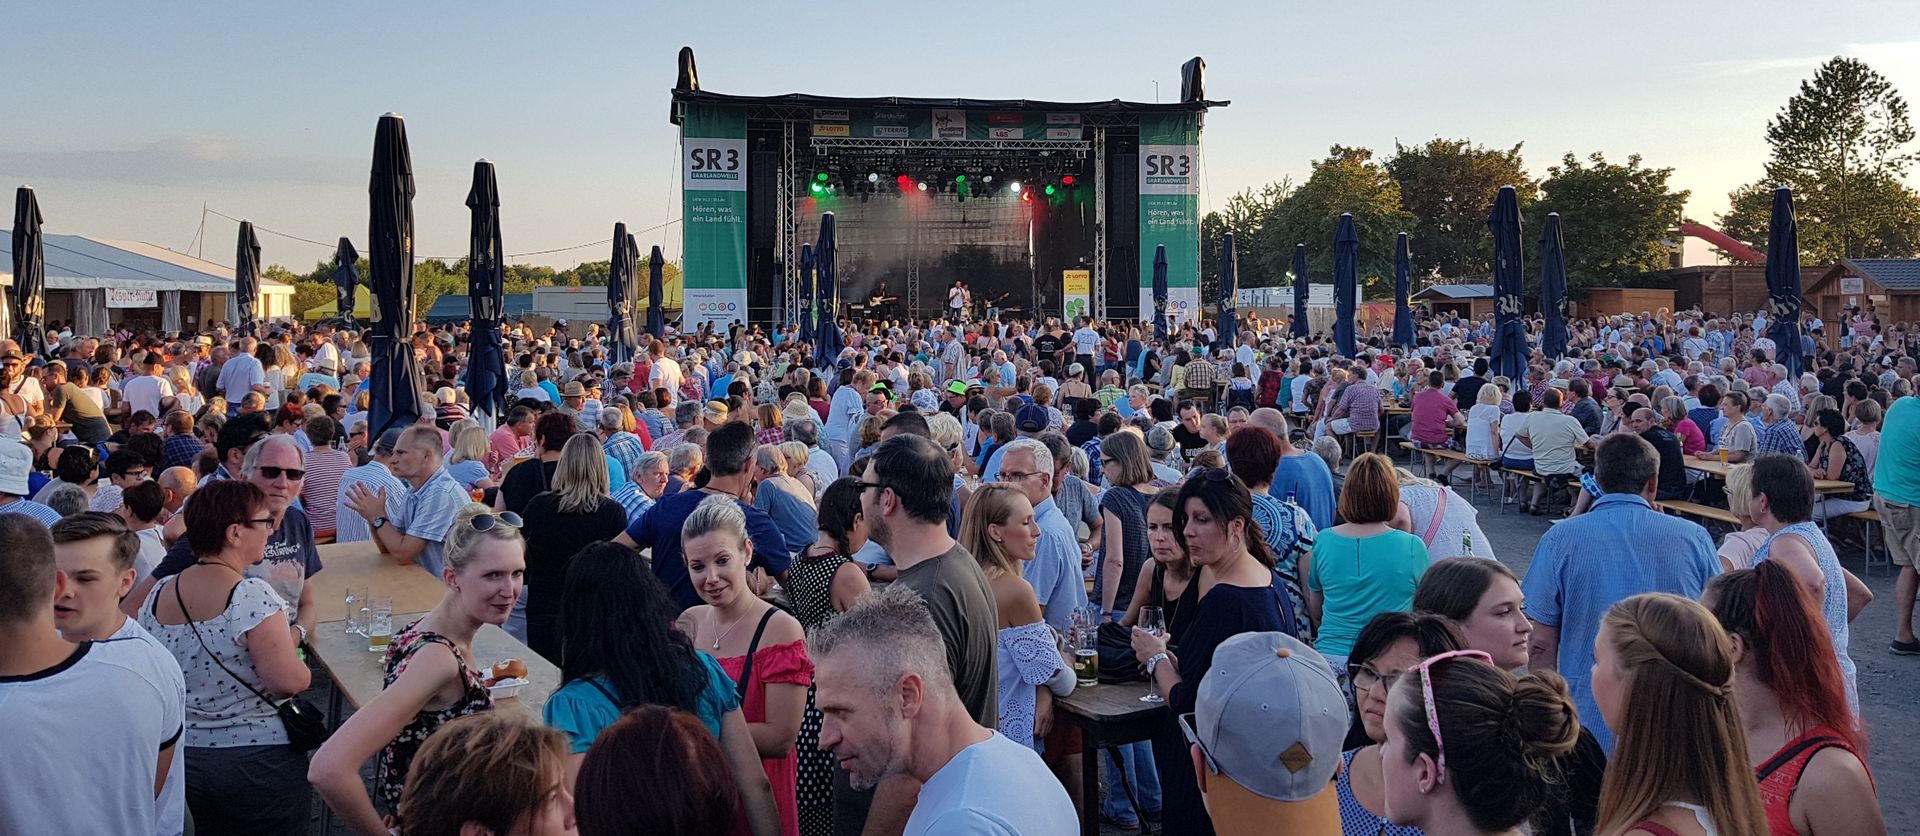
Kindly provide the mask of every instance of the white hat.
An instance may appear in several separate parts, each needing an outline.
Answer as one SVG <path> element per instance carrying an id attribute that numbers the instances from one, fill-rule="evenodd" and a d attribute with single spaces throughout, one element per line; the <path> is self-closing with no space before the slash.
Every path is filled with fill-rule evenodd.
<path id="1" fill-rule="evenodd" d="M 33 462 L 33 452 L 23 443 L 0 441 L 0 492 L 23 498 L 30 494 L 28 478 Z"/>

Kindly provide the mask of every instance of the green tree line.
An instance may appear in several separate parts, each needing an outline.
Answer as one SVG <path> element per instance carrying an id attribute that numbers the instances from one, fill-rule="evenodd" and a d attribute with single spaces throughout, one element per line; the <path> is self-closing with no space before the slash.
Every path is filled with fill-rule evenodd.
<path id="1" fill-rule="evenodd" d="M 606 286 L 611 262 L 602 260 L 582 263 L 566 269 L 524 264 L 506 264 L 504 294 L 530 294 L 534 288 L 549 286 Z M 449 261 L 423 259 L 416 262 L 414 274 L 416 310 L 422 317 L 442 295 L 465 295 L 468 287 L 467 259 Z M 333 302 L 336 297 L 332 278 L 338 259 L 330 257 L 316 263 L 314 269 L 306 273 L 295 273 L 280 265 L 271 265 L 262 272 L 265 278 L 286 282 L 294 287 L 292 309 L 296 314 Z M 640 264 L 635 297 L 644 298 L 647 291 L 647 268 L 644 258 Z M 669 260 L 663 267 L 663 279 L 668 282 L 678 280 L 678 264 Z M 369 270 L 368 260 L 363 257 L 357 263 L 357 272 L 364 284 Z"/>

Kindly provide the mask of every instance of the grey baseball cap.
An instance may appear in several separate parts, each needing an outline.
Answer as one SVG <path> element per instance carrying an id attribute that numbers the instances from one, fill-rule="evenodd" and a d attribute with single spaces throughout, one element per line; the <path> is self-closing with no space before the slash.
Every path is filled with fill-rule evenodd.
<path id="1" fill-rule="evenodd" d="M 1339 817 L 1332 784 L 1341 764 L 1341 749 L 1350 721 L 1346 700 L 1327 661 L 1310 646 L 1283 632 L 1242 633 L 1220 644 L 1196 693 L 1195 712 L 1180 720 L 1192 743 L 1199 745 L 1208 768 L 1256 796 L 1281 804 L 1262 808 L 1269 815 L 1277 815 L 1272 832 L 1330 832 L 1309 824 Z"/>

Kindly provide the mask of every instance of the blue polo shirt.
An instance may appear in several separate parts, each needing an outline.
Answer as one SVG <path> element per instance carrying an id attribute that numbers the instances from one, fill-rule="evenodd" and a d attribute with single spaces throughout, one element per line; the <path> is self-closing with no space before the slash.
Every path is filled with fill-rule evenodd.
<path id="1" fill-rule="evenodd" d="M 683 558 L 681 534 L 684 523 L 703 499 L 715 495 L 699 490 L 688 491 L 664 496 L 626 530 L 626 535 L 642 549 L 651 548 L 651 570 L 667 588 L 678 608 L 682 610 L 703 603 L 691 582 Z M 777 575 L 786 572 L 791 560 L 791 553 L 778 527 L 766 513 L 745 502 L 738 502 L 746 518 L 746 529 L 753 548 L 752 567 L 764 568 L 768 573 Z"/>

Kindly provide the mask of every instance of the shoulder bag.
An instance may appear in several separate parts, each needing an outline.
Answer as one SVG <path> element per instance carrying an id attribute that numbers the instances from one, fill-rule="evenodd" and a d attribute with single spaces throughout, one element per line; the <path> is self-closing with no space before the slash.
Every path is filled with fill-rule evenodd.
<path id="1" fill-rule="evenodd" d="M 232 679 L 273 709 L 284 725 L 288 738 L 288 744 L 298 753 L 304 754 L 320 747 L 331 734 L 321 711 L 309 701 L 297 695 L 277 704 L 265 694 L 236 675 L 210 650 L 185 605 L 177 576 L 173 582 L 176 598 L 184 619 L 211 660 Z"/>

